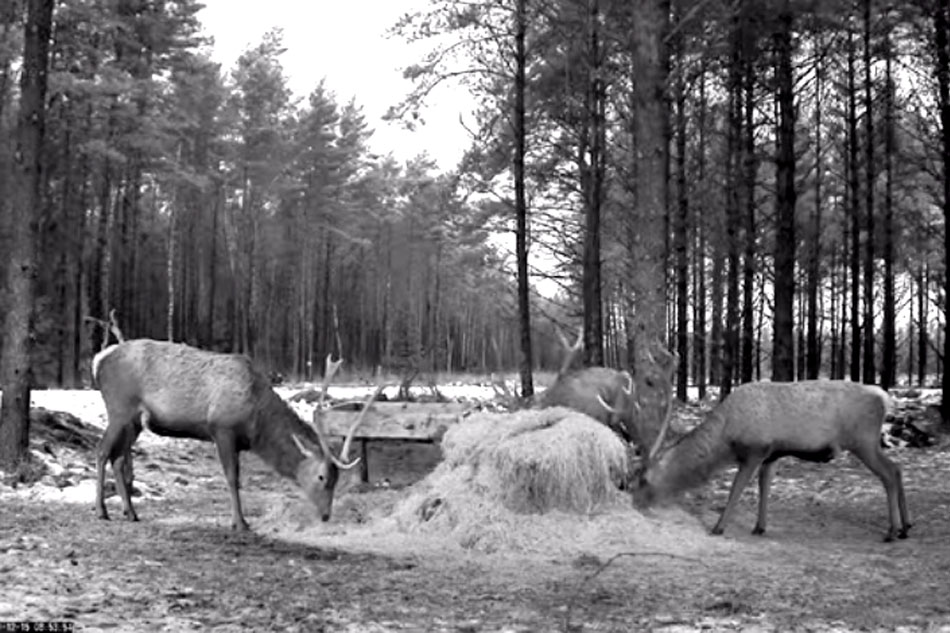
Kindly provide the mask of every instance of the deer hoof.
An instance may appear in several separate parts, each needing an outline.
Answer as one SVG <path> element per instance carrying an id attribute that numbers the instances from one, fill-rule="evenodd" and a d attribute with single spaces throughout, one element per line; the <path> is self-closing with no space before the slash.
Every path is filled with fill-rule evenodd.
<path id="1" fill-rule="evenodd" d="M 752 531 L 751 533 L 754 535 L 764 535 L 765 533 L 765 528 L 758 525 L 756 525 Z"/>
<path id="2" fill-rule="evenodd" d="M 238 522 L 233 522 L 231 527 L 232 531 L 239 532 L 247 532 L 250 530 L 249 526 L 246 521 L 242 520 Z"/>
<path id="3" fill-rule="evenodd" d="M 723 529 L 721 526 L 717 525 L 710 531 L 711 536 L 712 535 L 722 535 L 723 533 Z"/>
<path id="4" fill-rule="evenodd" d="M 110 518 L 107 511 L 103 510 L 102 510 L 97 513 L 99 519 L 102 520 L 106 521 L 110 520 Z"/>

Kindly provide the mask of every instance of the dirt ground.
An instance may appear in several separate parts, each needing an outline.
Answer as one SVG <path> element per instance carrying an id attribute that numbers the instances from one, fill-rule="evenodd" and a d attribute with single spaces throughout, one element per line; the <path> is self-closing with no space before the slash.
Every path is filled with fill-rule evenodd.
<path id="1" fill-rule="evenodd" d="M 108 502 L 114 521 L 98 521 L 91 505 L 17 490 L 0 494 L 0 621 L 69 621 L 80 631 L 640 631 L 752 630 L 779 631 L 950 631 L 950 453 L 933 449 L 901 449 L 888 452 L 902 466 L 914 525 L 909 540 L 885 544 L 886 502 L 879 482 L 850 456 L 822 466 L 784 459 L 773 484 L 768 535 L 751 536 L 757 493 L 750 489 L 724 537 L 707 535 L 725 501 L 731 470 L 687 498 L 680 505 L 644 516 L 632 512 L 625 546 L 565 532 L 565 543 L 484 553 L 432 535 L 368 530 L 372 514 L 394 503 L 439 462 L 439 447 L 414 444 L 371 445 L 371 484 L 341 490 L 330 523 L 318 523 L 295 486 L 273 474 L 253 454 L 242 457 L 242 494 L 252 534 L 232 534 L 226 485 L 211 444 L 152 437 L 136 460 L 136 483 L 145 493 L 136 499 L 140 523 L 124 522 L 115 495 Z M 92 455 L 78 453 L 87 463 L 81 487 L 91 485 Z M 525 525 L 541 519 L 526 514 Z"/>

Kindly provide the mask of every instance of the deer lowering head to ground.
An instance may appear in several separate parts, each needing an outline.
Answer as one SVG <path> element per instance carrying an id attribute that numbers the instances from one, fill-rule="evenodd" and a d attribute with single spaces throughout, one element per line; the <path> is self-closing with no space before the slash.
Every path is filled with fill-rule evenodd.
<path id="1" fill-rule="evenodd" d="M 786 456 L 817 462 L 828 462 L 843 450 L 852 452 L 882 481 L 887 495 L 890 525 L 885 541 L 906 537 L 911 525 L 907 510 L 900 468 L 884 455 L 880 445 L 881 428 L 890 405 L 889 395 L 880 388 L 842 381 L 819 380 L 793 383 L 751 383 L 740 386 L 712 411 L 705 421 L 666 450 L 659 450 L 666 428 L 661 432 L 633 485 L 634 501 L 643 507 L 705 482 L 718 470 L 736 462 L 739 468 L 732 485 L 726 506 L 711 533 L 721 534 L 752 474 L 759 468 L 759 495 L 758 518 L 752 534 L 765 533 L 768 494 L 776 460 Z"/>
<path id="2" fill-rule="evenodd" d="M 131 481 L 118 474 L 126 472 L 125 462 L 131 458 L 131 448 L 143 427 L 163 436 L 199 439 L 214 442 L 230 491 L 233 530 L 248 530 L 239 498 L 239 452 L 251 450 L 280 474 L 296 481 L 316 506 L 323 522 L 330 518 L 333 496 L 340 470 L 354 467 L 360 460 L 348 461 L 351 439 L 381 388 L 369 399 L 347 435 L 339 456 L 332 453 L 321 417 L 313 427 L 307 424 L 273 391 L 266 376 L 254 368 L 245 356 L 208 352 L 181 344 L 141 339 L 110 346 L 94 357 L 93 374 L 106 406 L 108 425 L 98 448 L 96 509 L 100 518 L 108 520 L 103 491 L 106 461 L 111 462 L 127 519 L 138 521 L 130 496 Z M 328 358 L 323 392 L 342 360 L 334 363 Z"/>

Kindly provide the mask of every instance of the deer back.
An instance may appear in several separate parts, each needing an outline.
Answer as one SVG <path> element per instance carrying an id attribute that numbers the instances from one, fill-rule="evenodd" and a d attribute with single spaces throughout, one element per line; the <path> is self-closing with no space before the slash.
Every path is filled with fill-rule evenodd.
<path id="1" fill-rule="evenodd" d="M 152 430 L 161 434 L 188 435 L 185 431 L 191 429 L 204 438 L 207 434 L 206 429 L 198 429 L 211 422 L 222 424 L 250 423 L 262 400 L 273 393 L 264 377 L 252 367 L 250 360 L 243 356 L 208 352 L 180 344 L 144 339 L 137 339 L 109 347 L 95 357 L 94 374 L 107 406 L 143 407 L 149 411 Z"/>
<path id="2" fill-rule="evenodd" d="M 815 380 L 790 383 L 777 383 L 763 382 L 741 385 L 718 406 L 720 413 L 726 421 L 724 433 L 728 441 L 757 446 L 777 445 L 791 447 L 802 452 L 819 451 L 830 446 L 848 450 L 877 440 L 891 400 L 881 388 L 845 381 Z"/>

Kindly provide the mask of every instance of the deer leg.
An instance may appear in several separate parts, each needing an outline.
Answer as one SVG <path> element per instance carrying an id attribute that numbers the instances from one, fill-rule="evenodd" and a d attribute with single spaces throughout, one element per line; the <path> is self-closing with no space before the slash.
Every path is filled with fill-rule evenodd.
<path id="1" fill-rule="evenodd" d="M 899 511 L 902 523 L 902 527 L 901 531 L 898 535 L 899 538 L 906 538 L 910 529 L 912 524 L 906 503 L 904 486 L 902 480 L 902 473 L 900 467 L 895 465 L 897 476 L 897 483 L 899 507 Z"/>
<path id="2" fill-rule="evenodd" d="M 232 512 L 232 519 L 231 526 L 234 531 L 248 531 L 249 527 L 243 515 L 241 505 L 239 493 L 240 482 L 239 475 L 239 456 L 233 435 L 227 432 L 219 432 L 213 437 L 229 488 Z"/>
<path id="3" fill-rule="evenodd" d="M 130 489 L 126 487 L 125 472 L 126 468 L 131 474 L 131 462 L 125 465 L 124 453 L 130 451 L 129 426 L 121 422 L 113 422 L 113 420 L 121 420 L 125 417 L 110 413 L 109 418 L 110 422 L 99 444 L 96 459 L 97 488 L 95 504 L 99 518 L 107 521 L 109 517 L 104 501 L 105 469 L 106 461 L 111 463 L 116 482 L 116 487 L 123 501 L 127 516 L 131 521 L 136 521 L 137 517 L 131 505 L 131 501 L 128 495 Z"/>
<path id="4" fill-rule="evenodd" d="M 116 485 L 124 504 L 124 515 L 131 521 L 139 521 L 131 503 L 131 498 L 134 477 L 132 448 L 142 430 L 142 420 L 147 418 L 148 414 L 143 412 L 140 418 L 136 418 L 130 427 L 125 427 L 122 435 L 121 452 L 113 462 L 113 469 L 116 479 Z"/>
<path id="5" fill-rule="evenodd" d="M 734 510 L 736 504 L 742 492 L 749 482 L 756 468 L 761 462 L 761 460 L 748 460 L 740 463 L 738 471 L 732 485 L 726 505 L 718 521 L 710 533 L 716 535 L 722 534 L 724 527 Z"/>
<path id="6" fill-rule="evenodd" d="M 99 443 L 96 456 L 96 472 L 97 480 L 95 504 L 98 517 L 103 520 L 109 520 L 108 512 L 105 506 L 104 499 L 105 467 L 108 454 L 111 450 L 111 447 L 107 446 L 107 440 L 109 437 L 110 426 Z"/>
<path id="7" fill-rule="evenodd" d="M 890 527 L 884 539 L 885 543 L 892 541 L 896 538 L 906 538 L 910 525 L 908 520 L 900 470 L 898 466 L 883 454 L 875 437 L 875 442 L 870 450 L 864 451 L 854 451 L 858 458 L 876 475 L 880 478 L 884 486 L 887 497 Z"/>
<path id="8" fill-rule="evenodd" d="M 112 466 L 115 479 L 116 487 L 123 502 L 124 514 L 127 519 L 134 522 L 139 520 L 131 502 L 132 476 L 131 450 L 129 445 L 127 446 L 124 440 L 121 447 L 112 460 Z"/>
<path id="9" fill-rule="evenodd" d="M 765 534 L 767 519 L 768 496 L 772 478 L 775 470 L 776 461 L 767 461 L 762 464 L 759 470 L 759 501 L 757 522 L 752 532 L 755 536 Z"/>

